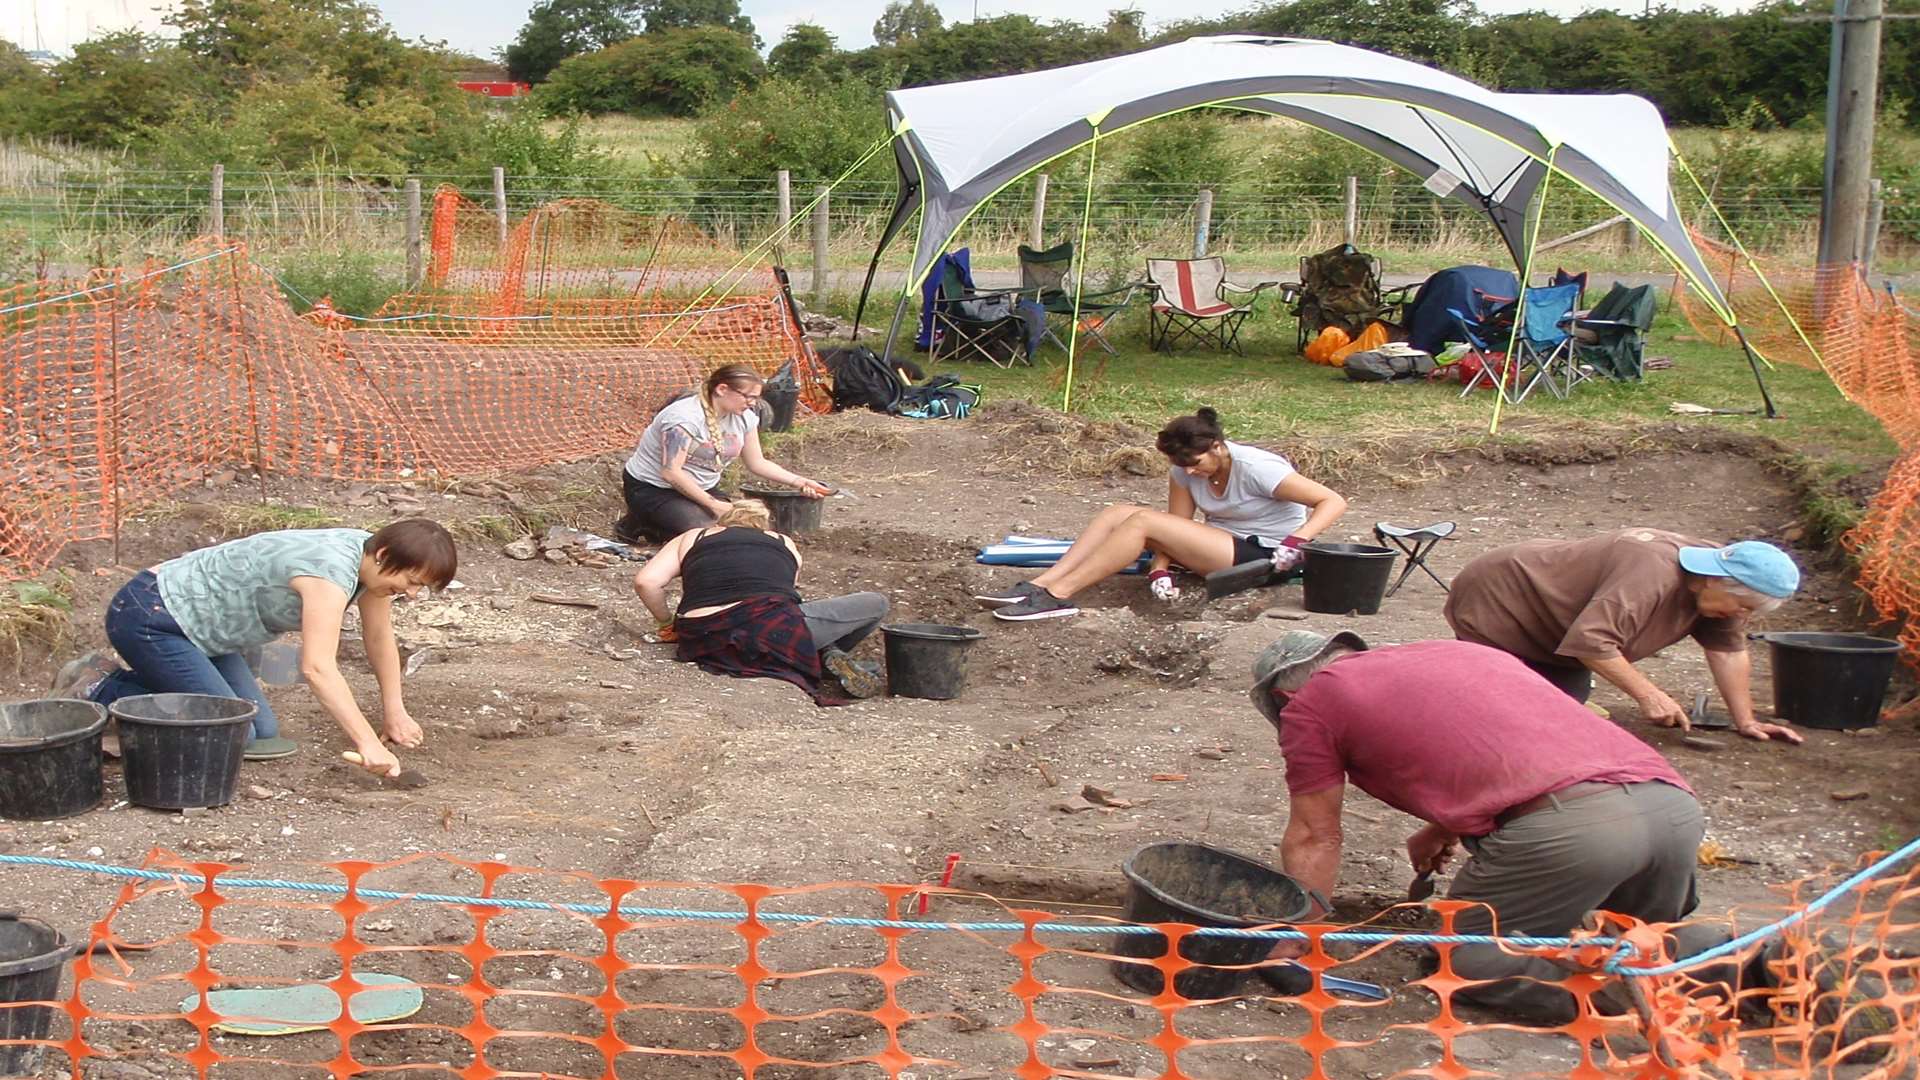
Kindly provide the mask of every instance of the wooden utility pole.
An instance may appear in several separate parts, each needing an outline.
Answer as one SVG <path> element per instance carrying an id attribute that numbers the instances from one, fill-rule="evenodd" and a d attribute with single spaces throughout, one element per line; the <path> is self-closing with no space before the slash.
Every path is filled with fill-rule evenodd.
<path id="1" fill-rule="evenodd" d="M 1883 6 L 1882 0 L 1835 0 L 1833 47 L 1836 51 L 1830 67 L 1826 171 L 1826 185 L 1823 197 L 1818 259 L 1821 264 L 1841 264 L 1859 261 L 1867 253 L 1866 220 L 1868 215 Z"/>

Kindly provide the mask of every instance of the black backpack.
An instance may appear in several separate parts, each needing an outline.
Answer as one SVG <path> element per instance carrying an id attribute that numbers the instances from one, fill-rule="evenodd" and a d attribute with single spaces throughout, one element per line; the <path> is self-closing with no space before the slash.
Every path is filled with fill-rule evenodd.
<path id="1" fill-rule="evenodd" d="M 900 378 L 869 348 L 857 345 L 823 350 L 821 355 L 833 378 L 833 407 L 835 411 L 863 408 L 885 413 L 891 411 L 899 402 L 903 387 Z"/>

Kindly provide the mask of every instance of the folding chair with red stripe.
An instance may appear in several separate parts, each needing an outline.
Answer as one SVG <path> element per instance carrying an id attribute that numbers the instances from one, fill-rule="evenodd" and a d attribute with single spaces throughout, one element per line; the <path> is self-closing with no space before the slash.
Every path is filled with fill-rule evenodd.
<path id="1" fill-rule="evenodd" d="M 1150 309 L 1150 348 L 1170 352 L 1175 343 L 1190 338 L 1198 343 L 1243 355 L 1237 341 L 1240 328 L 1253 309 L 1253 302 L 1259 293 L 1280 284 L 1271 280 L 1246 287 L 1227 280 L 1223 259 L 1217 256 L 1197 259 L 1148 259 L 1147 264 L 1147 287 L 1155 293 Z M 1228 299 L 1228 292 L 1241 294 L 1245 300 L 1237 303 Z"/>

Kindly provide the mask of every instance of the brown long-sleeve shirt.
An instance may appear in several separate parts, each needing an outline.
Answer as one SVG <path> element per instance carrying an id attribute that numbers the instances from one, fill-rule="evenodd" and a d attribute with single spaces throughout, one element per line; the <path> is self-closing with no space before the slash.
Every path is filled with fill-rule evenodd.
<path id="1" fill-rule="evenodd" d="M 1680 547 L 1714 547 L 1718 545 L 1657 529 L 1631 528 L 1576 541 L 1537 540 L 1501 547 L 1474 559 L 1454 580 L 1444 613 L 1459 639 L 1488 645 L 1540 664 L 1570 664 L 1619 656 L 1635 662 L 1690 635 L 1707 650 L 1729 652 L 1745 650 L 1744 619 L 1707 618 L 1700 613 L 1677 558 Z"/>

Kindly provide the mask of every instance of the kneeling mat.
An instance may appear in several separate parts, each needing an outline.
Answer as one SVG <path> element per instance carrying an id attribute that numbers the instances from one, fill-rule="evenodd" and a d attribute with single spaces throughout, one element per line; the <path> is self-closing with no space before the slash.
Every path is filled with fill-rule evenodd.
<path id="1" fill-rule="evenodd" d="M 324 983 L 281 987 L 214 990 L 207 995 L 211 1010 L 225 1018 L 212 1025 L 215 1030 L 241 1035 L 276 1036 L 324 1029 L 340 1016 L 340 1000 L 333 986 Z M 356 973 L 353 978 L 363 986 L 375 988 L 353 993 L 350 1003 L 351 1017 L 363 1024 L 383 1023 L 411 1016 L 423 1006 L 423 992 L 412 979 L 381 973 Z M 181 1013 L 190 1013 L 199 1006 L 199 994 L 186 997 L 180 1004 Z"/>

